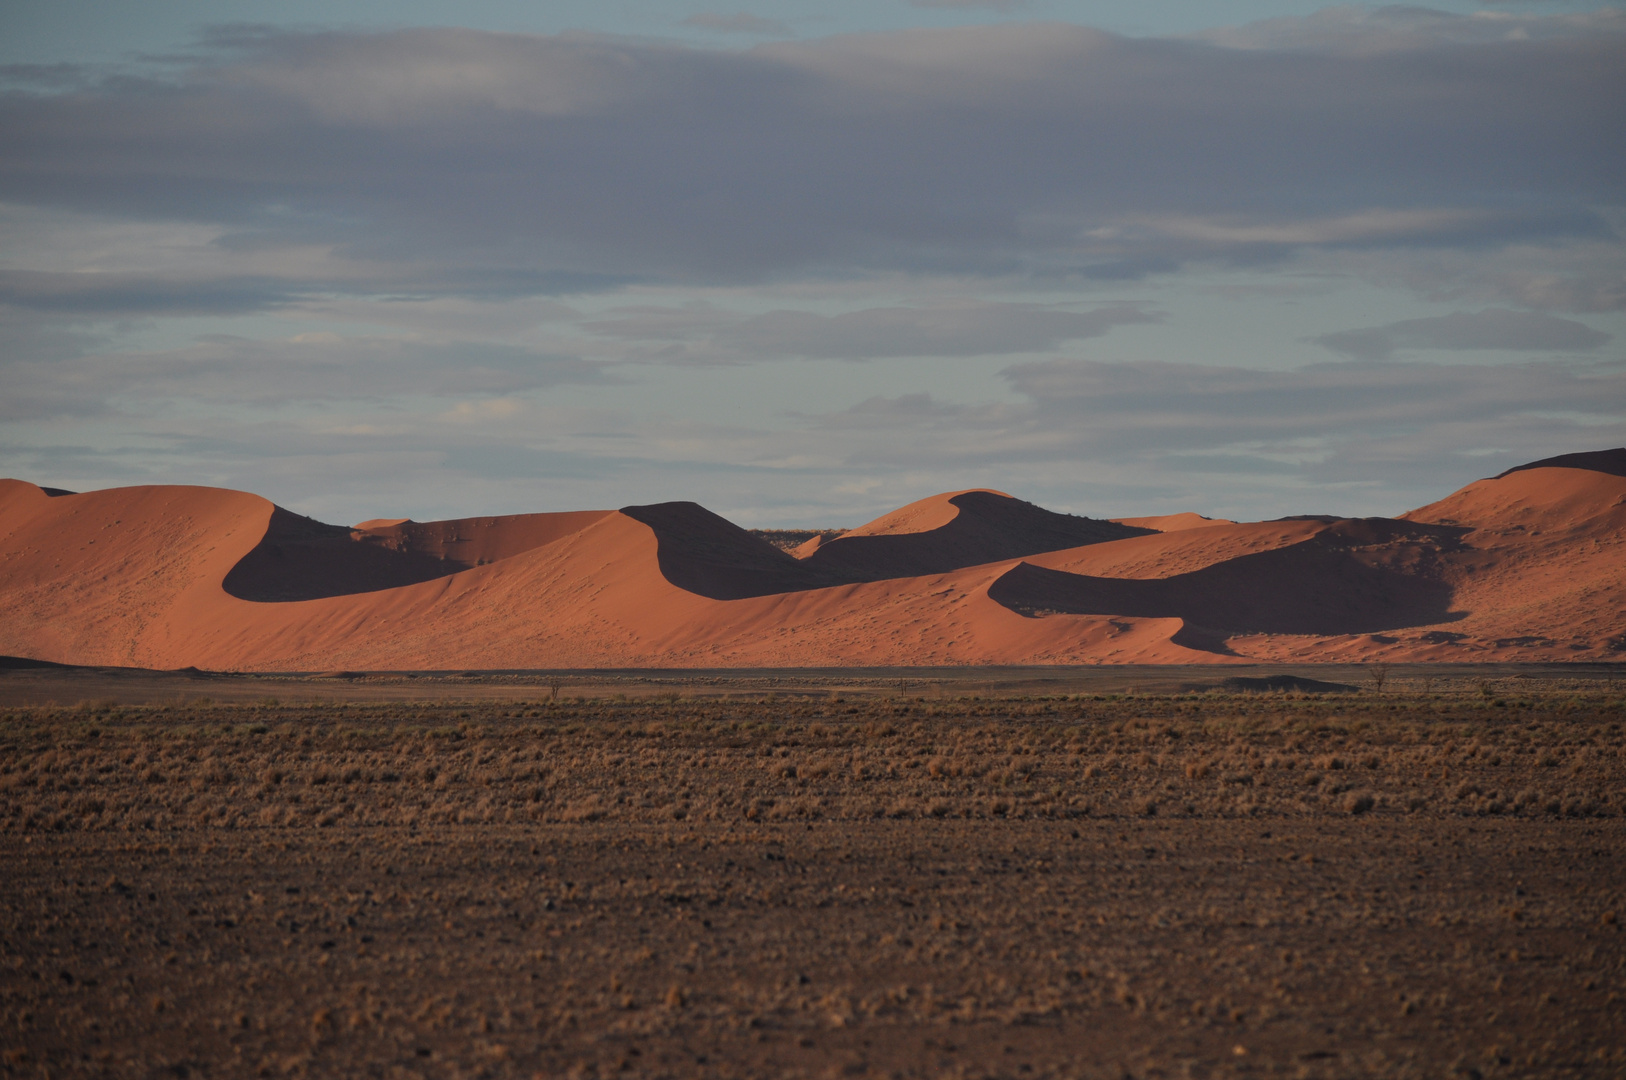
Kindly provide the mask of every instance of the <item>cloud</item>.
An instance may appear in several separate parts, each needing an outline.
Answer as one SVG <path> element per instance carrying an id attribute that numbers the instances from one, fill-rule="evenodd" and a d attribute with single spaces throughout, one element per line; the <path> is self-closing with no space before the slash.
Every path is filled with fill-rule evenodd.
<path id="1" fill-rule="evenodd" d="M 313 283 L 296 283 L 249 277 L 198 279 L 134 273 L 72 273 L 0 270 L 0 305 L 72 315 L 189 314 L 236 314 L 282 306 L 308 295 Z"/>
<path id="2" fill-rule="evenodd" d="M 682 25 L 715 32 L 770 37 L 789 36 L 793 33 L 784 22 L 742 12 L 729 14 L 701 11 L 682 20 Z"/>
<path id="3" fill-rule="evenodd" d="M 789 357 L 859 360 L 890 357 L 1003 355 L 1052 349 L 1065 342 L 1102 336 L 1115 326 L 1154 323 L 1162 317 L 1136 304 L 1109 304 L 1082 311 L 1041 304 L 965 300 L 924 305 L 867 308 L 833 315 L 780 309 L 745 317 L 700 304 L 677 308 L 649 307 L 621 309 L 582 324 L 584 328 L 601 336 L 633 342 L 661 341 L 656 350 L 632 358 L 695 363 L 744 363 L 766 358 Z"/>
<path id="4" fill-rule="evenodd" d="M 1436 48 L 1442 44 L 1482 45 L 1568 37 L 1594 33 L 1617 34 L 1626 31 L 1626 12 L 1614 7 L 1591 12 L 1534 15 L 1499 12 L 1452 13 L 1422 6 L 1394 4 L 1375 7 L 1348 5 L 1332 6 L 1309 15 L 1266 19 L 1238 27 L 1220 27 L 1194 36 L 1198 39 L 1239 49 L 1286 50 L 1370 55 Z M 1509 0 L 1510 4 L 1529 0 Z"/>
<path id="5" fill-rule="evenodd" d="M 40 64 L 26 63 L 0 64 L 0 86 L 9 89 L 23 89 L 57 91 L 81 88 L 92 82 L 98 74 L 105 77 L 106 73 L 92 66 L 66 62 Z"/>
<path id="6" fill-rule="evenodd" d="M 1369 210 L 1345 215 L 1295 219 L 1280 215 L 1217 215 L 1205 217 L 1150 217 L 1129 221 L 1115 229 L 1098 230 L 1096 236 L 1126 235 L 1137 229 L 1149 230 L 1166 239 L 1220 252 L 1278 252 L 1284 249 L 1459 245 L 1479 246 L 1486 242 L 1507 242 L 1522 238 L 1521 234 L 1544 236 L 1584 235 L 1598 230 L 1594 217 L 1565 210 L 1523 215 L 1505 212 L 1436 207 L 1401 210 Z"/>
<path id="7" fill-rule="evenodd" d="M 921 393 L 872 398 L 843 410 L 807 419 L 826 447 L 840 448 L 842 468 L 883 476 L 927 472 L 972 483 L 1029 477 L 1074 499 L 1120 477 L 1119 505 L 1151 506 L 1149 488 L 1164 508 L 1265 516 L 1318 509 L 1341 513 L 1393 513 L 1438 497 L 1464 482 L 1552 453 L 1619 445 L 1625 438 L 1626 363 L 1533 362 L 1491 366 L 1347 361 L 1277 372 L 1152 361 L 1117 363 L 1062 359 L 1010 366 L 1003 377 L 1025 401 L 976 404 L 945 402 Z M 1096 502 L 1091 512 L 1128 513 Z M 1087 461 L 1085 474 L 1069 472 Z"/>
<path id="8" fill-rule="evenodd" d="M 225 274 L 121 271 L 82 271 L 64 272 L 0 269 L 0 306 L 78 318 L 105 318 L 123 316 L 226 315 L 269 311 L 296 305 L 311 305 L 333 295 L 455 298 L 472 296 L 493 300 L 522 297 L 555 296 L 604 289 L 621 281 L 601 276 L 512 272 L 440 271 L 421 266 L 325 276 Z"/>
<path id="9" fill-rule="evenodd" d="M 1595 330 L 1552 313 L 1626 311 L 1626 35 L 1618 15 L 1470 18 L 1407 9 L 1344 9 L 1186 38 L 1128 38 L 1076 26 L 1020 23 L 702 48 L 605 36 L 496 34 L 456 29 L 301 33 L 242 26 L 210 32 L 191 55 L 132 68 L 0 71 L 0 416 L 7 467 L 69 486 L 157 478 L 322 494 L 311 510 L 355 494 L 358 516 L 580 507 L 688 495 L 725 509 L 800 504 L 809 524 L 839 523 L 929 491 L 988 484 L 1079 511 L 1300 512 L 1308 495 L 1344 511 L 1392 512 L 1467 479 L 1540 456 L 1625 442 L 1623 374 Z M 1128 345 L 1200 340 L 1190 325 L 1129 331 L 1202 305 L 1155 291 L 1158 276 L 1236 268 L 1335 291 L 1352 280 L 1405 289 L 1463 315 L 1382 325 L 1392 313 L 1293 330 L 1341 352 L 1339 361 L 1288 372 L 1151 362 L 1104 364 L 1087 342 L 1115 332 Z M 955 364 L 954 390 L 907 381 L 934 365 L 794 366 L 743 376 L 615 366 L 924 356 L 1009 358 L 1004 376 L 979 399 L 969 364 Z M 1548 357 L 1468 364 L 1512 343 Z M 1134 303 L 1035 302 L 1082 297 L 1140 298 Z"/>
<path id="10" fill-rule="evenodd" d="M 1620 237 L 1601 208 L 1619 206 L 1626 165 L 1626 36 L 1612 19 L 1519 18 L 1516 34 L 1469 34 L 1449 18 L 1408 22 L 1405 49 L 1347 48 L 1351 19 L 1306 18 L 1236 39 L 1130 39 L 1074 26 L 1029 23 L 856 35 L 727 51 L 591 36 L 550 37 L 451 30 L 239 34 L 216 41 L 206 59 L 161 76 L 127 75 L 78 89 L 0 95 L 0 199 L 130 219 L 202 222 L 220 230 L 220 252 L 322 244 L 351 271 L 339 284 L 353 293 L 459 288 L 474 296 L 610 287 L 627 280 L 681 285 L 863 277 L 877 272 L 1120 280 L 1213 260 L 1247 263 L 1344 250 L 1496 252 L 1510 245 L 1600 244 L 1614 255 L 1598 272 L 1621 280 Z"/>
<path id="11" fill-rule="evenodd" d="M 985 9 L 1000 11 L 1011 11 L 1029 6 L 1030 0 L 908 0 L 909 6 L 926 9 L 954 9 L 958 10 Z"/>
<path id="12" fill-rule="evenodd" d="M 1441 316 L 1407 320 L 1380 326 L 1336 332 L 1311 339 L 1331 350 L 1362 359 L 1386 360 L 1400 349 L 1419 349 L 1463 351 L 1490 350 L 1541 352 L 1583 352 L 1595 350 L 1610 340 L 1610 336 L 1579 322 L 1536 312 L 1489 309 L 1476 312 L 1458 312 Z"/>
<path id="13" fill-rule="evenodd" d="M 288 366 L 222 363 L 258 352 L 221 342 L 222 355 L 122 357 L 56 371 L 56 383 L 40 384 L 41 372 L 0 371 L 0 379 L 32 396 L 48 387 L 103 403 L 104 411 L 83 419 L 59 415 L 25 444 L 0 442 L 6 472 L 77 489 L 115 482 L 206 482 L 253 490 L 332 520 L 568 509 L 671 498 L 674 489 L 752 524 L 851 525 L 934 490 L 990 485 L 1072 512 L 1122 515 L 1180 510 L 1256 518 L 1309 511 L 1388 515 L 1434 499 L 1473 479 L 1543 456 L 1626 443 L 1626 362 L 1550 361 L 1493 365 L 1343 361 L 1283 373 L 1149 361 L 1113 364 L 1071 359 L 1012 365 L 1004 374 L 1013 401 L 949 401 L 922 391 L 877 395 L 844 408 L 781 418 L 741 409 L 724 424 L 687 416 L 565 406 L 544 393 L 475 394 L 442 380 L 443 363 L 379 344 L 372 369 L 353 354 L 322 376 L 315 369 L 329 343 L 262 343 L 266 355 Z M 110 410 L 93 385 L 110 377 L 130 379 L 142 389 Z M 330 395 L 301 408 L 269 409 L 289 401 L 278 377 Z M 253 414 L 225 415 L 207 406 L 226 398 L 265 406 Z M 441 394 L 426 412 L 387 394 Z M 400 383 L 378 381 L 395 370 Z"/>
<path id="14" fill-rule="evenodd" d="M 1547 311 L 1601 313 L 1626 310 L 1626 255 L 1618 238 L 1608 235 L 1557 242 L 1534 235 L 1488 252 L 1486 244 L 1413 251 L 1397 262 L 1392 253 L 1373 248 L 1350 248 L 1322 255 L 1316 262 L 1324 272 L 1358 277 L 1382 288 L 1409 287 L 1426 300 L 1442 303 L 1494 303 Z"/>
<path id="15" fill-rule="evenodd" d="M 449 397 L 507 395 L 560 385 L 610 382 L 601 365 L 583 359 L 498 344 L 311 333 L 280 340 L 257 340 L 217 335 L 179 349 L 87 353 L 36 360 L 0 359 L 0 375 L 8 389 L 0 404 L 0 421 L 23 422 L 70 416 L 96 416 L 131 407 L 150 408 L 155 403 L 180 403 L 193 408 L 272 408 L 295 404 L 399 400 L 416 396 Z"/>
<path id="16" fill-rule="evenodd" d="M 1404 429 L 1489 421 L 1540 412 L 1600 416 L 1619 423 L 1618 401 L 1626 400 L 1626 363 L 1583 365 L 1549 362 L 1491 366 L 1474 365 L 1331 363 L 1284 372 L 1157 362 L 1111 364 L 1079 360 L 1055 360 L 1011 367 L 1004 373 L 1012 388 L 1035 402 L 1035 419 L 1066 416 L 1090 429 L 1089 439 L 1132 437 L 1142 447 L 1215 447 L 1226 442 L 1345 437 L 1380 438 Z"/>

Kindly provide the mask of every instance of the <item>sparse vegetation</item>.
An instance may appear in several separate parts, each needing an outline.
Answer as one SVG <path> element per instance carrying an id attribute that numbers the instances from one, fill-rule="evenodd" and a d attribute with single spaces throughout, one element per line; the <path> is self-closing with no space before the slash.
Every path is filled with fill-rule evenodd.
<path id="1" fill-rule="evenodd" d="M 1368 676 L 1375 691 L 1382 693 L 1389 676 L 1391 665 L 1385 662 L 1376 662 L 1368 665 Z"/>
<path id="2" fill-rule="evenodd" d="M 356 826 L 556 823 L 594 799 L 604 820 L 657 823 L 681 805 L 688 820 L 727 823 L 747 815 L 769 820 L 854 821 L 876 816 L 876 807 L 937 806 L 934 817 L 984 818 L 991 798 L 1004 799 L 1015 817 L 1062 820 L 1137 813 L 1148 798 L 1172 805 L 1163 813 L 1202 818 L 1255 817 L 1313 817 L 1338 810 L 1352 781 L 1307 786 L 1295 779 L 1307 772 L 1356 773 L 1373 811 L 1404 814 L 1418 795 L 1438 814 L 1542 813 L 1555 804 L 1582 816 L 1616 818 L 1626 811 L 1619 751 L 1624 713 L 1608 696 L 1516 700 L 1408 695 L 1323 698 L 1207 695 L 1121 700 L 1074 698 L 1005 701 L 910 699 L 899 697 L 855 703 L 759 699 L 747 702 L 642 699 L 545 700 L 494 705 L 388 705 L 329 708 L 270 704 L 120 709 L 109 705 L 13 710 L 0 728 L 0 831 L 17 833 L 302 825 L 326 817 Z"/>
<path id="3" fill-rule="evenodd" d="M 1144 1075 L 1201 1060 L 1210 1076 L 1254 1067 L 1306 1075 L 1587 1074 L 1626 1069 L 1626 956 L 1620 938 L 1626 701 L 1607 693 L 1079 696 L 1045 698 L 561 699 L 553 685 L 536 700 L 321 706 L 276 703 L 13 708 L 0 715 L 0 1028 L 7 1075 L 202 1074 L 767 1075 L 823 1074 Z"/>

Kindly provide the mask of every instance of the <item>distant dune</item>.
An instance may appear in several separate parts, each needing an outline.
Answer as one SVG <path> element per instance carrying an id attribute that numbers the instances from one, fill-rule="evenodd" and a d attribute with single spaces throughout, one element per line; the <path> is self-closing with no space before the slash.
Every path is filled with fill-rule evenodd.
<path id="1" fill-rule="evenodd" d="M 838 536 L 817 535 L 790 553 L 693 503 L 419 523 L 397 518 L 336 527 L 301 517 L 248 493 L 200 487 L 134 487 L 76 494 L 0 480 L 0 653 L 62 663 L 261 670 L 1105 663 L 1626 660 L 1626 448 L 1543 460 L 1476 483 L 1397 519 L 1300 518 L 1244 524 L 1187 514 L 1107 521 L 1054 513 L 993 490 L 970 490 L 926 498 Z"/>
<path id="2" fill-rule="evenodd" d="M 972 490 L 923 499 L 820 544 L 797 551 L 807 564 L 833 575 L 864 581 L 920 576 L 1146 534 L 1151 530 L 1130 525 L 1055 513 L 996 491 Z"/>

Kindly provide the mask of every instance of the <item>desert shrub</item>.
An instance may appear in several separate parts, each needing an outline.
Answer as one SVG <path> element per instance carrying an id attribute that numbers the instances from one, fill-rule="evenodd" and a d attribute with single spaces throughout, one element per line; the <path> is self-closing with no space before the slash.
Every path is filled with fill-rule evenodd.
<path id="1" fill-rule="evenodd" d="M 1621 724 L 1611 698 L 1530 696 L 1518 724 L 1486 725 L 1474 696 L 1437 694 L 1417 703 L 1386 701 L 1373 708 L 1287 698 L 1230 703 L 1154 697 L 1010 702 L 826 702 L 563 701 L 538 709 L 510 705 L 280 708 L 269 731 L 239 722 L 248 710 L 216 705 L 117 709 L 96 716 L 97 735 L 87 735 L 82 711 L 22 710 L 0 730 L 0 831 L 148 829 L 169 821 L 210 828 L 349 828 L 414 822 L 760 820 L 886 817 L 1253 816 L 1316 814 L 1486 814 L 1518 818 L 1618 816 L 1623 766 Z"/>

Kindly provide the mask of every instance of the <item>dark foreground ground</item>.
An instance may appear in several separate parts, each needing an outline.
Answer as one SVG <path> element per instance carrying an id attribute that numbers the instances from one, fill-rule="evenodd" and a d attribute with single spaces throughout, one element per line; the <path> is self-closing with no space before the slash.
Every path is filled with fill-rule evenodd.
<path id="1" fill-rule="evenodd" d="M 982 699 L 667 700 L 26 708 L 0 712 L 0 1076 L 1417 1076 L 1609 1076 L 1626 1074 L 1624 699 L 1607 691 L 1508 693 L 1194 696 Z"/>

